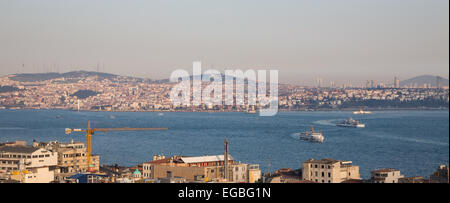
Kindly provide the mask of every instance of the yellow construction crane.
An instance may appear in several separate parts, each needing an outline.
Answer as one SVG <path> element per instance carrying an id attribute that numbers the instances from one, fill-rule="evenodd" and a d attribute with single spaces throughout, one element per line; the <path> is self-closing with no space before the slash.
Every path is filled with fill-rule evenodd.
<path id="1" fill-rule="evenodd" d="M 66 128 L 65 131 L 66 134 L 70 134 L 73 132 L 85 132 L 86 134 L 87 155 L 87 166 L 86 171 L 90 171 L 89 169 L 91 161 L 91 137 L 94 133 L 95 132 L 99 132 L 118 131 L 140 131 L 159 130 L 168 130 L 168 128 L 131 128 L 127 127 L 119 128 L 91 128 L 90 121 L 88 121 L 88 128 L 86 129 L 74 129 Z"/>

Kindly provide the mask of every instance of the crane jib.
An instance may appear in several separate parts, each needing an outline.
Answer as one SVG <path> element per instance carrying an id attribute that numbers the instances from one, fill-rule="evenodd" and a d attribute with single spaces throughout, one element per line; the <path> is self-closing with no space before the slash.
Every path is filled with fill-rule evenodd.
<path id="1" fill-rule="evenodd" d="M 91 171 L 90 168 L 94 167 L 91 163 L 91 137 L 95 132 L 120 131 L 143 131 L 164 130 L 168 130 L 168 128 L 132 128 L 128 127 L 118 128 L 91 128 L 90 121 L 88 123 L 88 127 L 86 130 L 82 129 L 74 129 L 66 128 L 65 130 L 66 134 L 69 134 L 73 132 L 86 132 L 86 136 L 87 154 L 87 158 L 86 171 Z"/>

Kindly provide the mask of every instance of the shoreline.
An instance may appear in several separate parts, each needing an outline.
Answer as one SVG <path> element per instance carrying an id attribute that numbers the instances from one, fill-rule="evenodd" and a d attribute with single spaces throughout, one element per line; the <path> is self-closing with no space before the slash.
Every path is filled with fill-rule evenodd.
<path id="1" fill-rule="evenodd" d="M 202 113 L 229 113 L 233 112 L 238 113 L 246 113 L 246 111 L 228 110 L 204 110 L 200 111 L 192 110 L 134 110 L 136 111 L 130 110 L 114 110 L 110 111 L 104 110 L 79 110 L 79 112 L 130 112 L 142 113 L 147 112 L 164 113 L 168 112 L 168 113 L 172 112 L 181 113 L 195 113 L 193 112 Z M 449 108 L 365 108 L 362 110 L 375 112 L 378 111 L 449 111 Z M 362 108 L 345 108 L 343 109 L 278 109 L 278 112 L 333 112 L 354 111 L 358 111 Z M 39 109 L 33 108 L 6 108 L 1 110 L 19 110 L 17 111 L 26 110 L 38 110 L 36 111 L 44 110 L 53 111 L 51 110 L 59 111 L 57 110 L 64 111 L 78 111 L 73 109 L 49 108 L 50 109 L 44 108 Z M 253 114 L 259 114 L 257 112 Z"/>

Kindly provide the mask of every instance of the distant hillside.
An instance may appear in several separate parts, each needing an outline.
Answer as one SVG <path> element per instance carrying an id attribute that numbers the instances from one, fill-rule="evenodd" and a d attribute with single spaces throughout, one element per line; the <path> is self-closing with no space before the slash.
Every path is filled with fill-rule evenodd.
<path id="1" fill-rule="evenodd" d="M 0 93 L 4 93 L 9 92 L 19 91 L 20 89 L 16 87 L 10 86 L 0 86 Z"/>
<path id="2" fill-rule="evenodd" d="M 80 99 L 84 99 L 99 94 L 99 92 L 97 92 L 89 90 L 80 90 L 78 91 L 71 95 L 71 96 L 75 96 Z"/>
<path id="3" fill-rule="evenodd" d="M 160 80 L 156 80 L 125 76 L 121 76 L 113 74 L 107 73 L 98 72 L 84 71 L 71 71 L 73 72 L 61 73 L 56 73 L 52 72 L 48 73 L 33 73 L 15 74 L 8 77 L 12 80 L 22 82 L 37 82 L 55 79 L 61 78 L 65 78 L 65 81 L 56 81 L 59 83 L 69 83 L 76 82 L 80 80 L 88 77 L 97 76 L 101 80 L 105 79 L 112 80 L 116 79 L 120 77 L 120 82 L 133 82 L 156 83 L 166 83 L 170 81 L 167 79 Z"/>
<path id="4" fill-rule="evenodd" d="M 427 75 L 424 75 L 416 77 L 406 80 L 400 82 L 400 86 L 402 86 L 402 87 L 406 85 L 407 86 L 414 85 L 414 84 L 418 87 L 423 87 L 425 83 L 426 84 L 430 84 L 432 86 L 436 86 L 437 82 L 437 76 Z M 442 86 L 449 86 L 449 80 L 441 77 L 439 77 L 441 87 Z"/>
<path id="5" fill-rule="evenodd" d="M 47 73 L 32 73 L 16 74 L 9 78 L 12 80 L 22 82 L 34 82 L 43 81 L 60 78 L 84 78 L 92 76 L 98 76 L 100 80 L 101 79 L 108 79 L 110 80 L 119 76 L 113 74 L 96 72 L 80 71 L 71 71 L 73 72 L 61 73 L 53 73 L 55 72 Z"/>

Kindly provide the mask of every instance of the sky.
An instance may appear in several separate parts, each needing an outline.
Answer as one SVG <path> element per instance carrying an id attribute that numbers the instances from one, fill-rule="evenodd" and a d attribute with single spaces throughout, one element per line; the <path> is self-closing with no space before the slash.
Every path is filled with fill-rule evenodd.
<path id="1" fill-rule="evenodd" d="M 64 0 L 0 0 L 0 75 L 17 73 L 50 72 L 64 72 L 76 70 L 99 71 L 123 75 L 159 79 L 168 78 L 174 69 L 184 69 L 192 72 L 192 61 L 203 61 L 203 70 L 212 68 L 222 71 L 226 69 L 279 69 L 279 81 L 283 83 L 300 84 L 310 84 L 322 77 L 325 83 L 335 80 L 336 84 L 349 83 L 363 83 L 367 80 L 391 82 L 395 76 L 405 79 L 425 74 L 438 75 L 449 78 L 449 0 L 443 0 L 246 0 Z"/>

